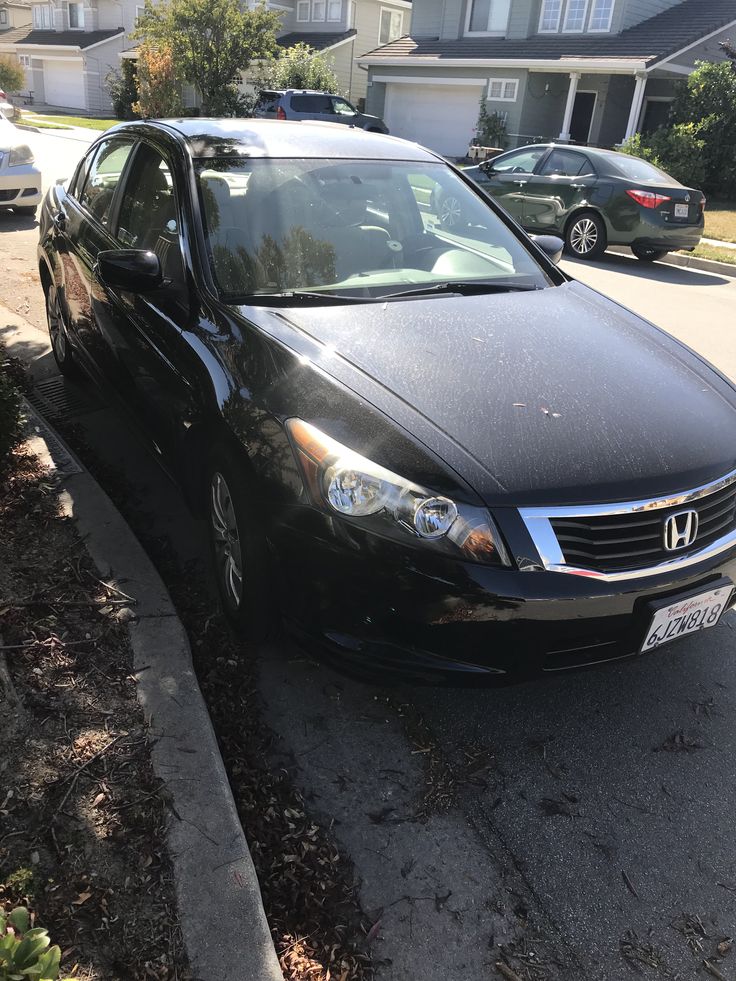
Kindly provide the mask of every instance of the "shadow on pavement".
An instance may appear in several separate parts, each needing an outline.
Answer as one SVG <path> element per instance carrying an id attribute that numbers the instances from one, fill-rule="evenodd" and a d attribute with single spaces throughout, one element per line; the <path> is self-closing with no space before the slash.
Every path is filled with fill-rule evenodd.
<path id="1" fill-rule="evenodd" d="M 0 232 L 28 231 L 38 227 L 38 223 L 35 216 L 25 215 L 18 215 L 9 208 L 2 208 L 0 211 Z"/>
<path id="2" fill-rule="evenodd" d="M 580 268 L 591 267 L 626 273 L 641 279 L 653 280 L 664 284 L 681 285 L 716 286 L 729 285 L 733 280 L 721 275 L 662 263 L 644 263 L 631 256 L 608 252 L 599 260 L 594 262 L 577 260 L 566 256 L 565 261 L 569 266 Z M 736 265 L 733 273 L 736 277 Z"/>

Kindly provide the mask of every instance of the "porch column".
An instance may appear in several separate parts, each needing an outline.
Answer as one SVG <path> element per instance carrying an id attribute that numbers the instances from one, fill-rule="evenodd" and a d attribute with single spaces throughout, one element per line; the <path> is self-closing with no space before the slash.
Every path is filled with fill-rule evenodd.
<path id="1" fill-rule="evenodd" d="M 569 75 L 569 87 L 562 128 L 559 139 L 568 143 L 571 137 L 570 130 L 576 95 L 581 73 L 572 71 Z"/>
<path id="2" fill-rule="evenodd" d="M 639 120 L 643 103 L 647 81 L 647 76 L 644 74 L 636 74 L 635 87 L 629 117 L 625 134 L 624 141 L 630 138 L 637 132 Z"/>

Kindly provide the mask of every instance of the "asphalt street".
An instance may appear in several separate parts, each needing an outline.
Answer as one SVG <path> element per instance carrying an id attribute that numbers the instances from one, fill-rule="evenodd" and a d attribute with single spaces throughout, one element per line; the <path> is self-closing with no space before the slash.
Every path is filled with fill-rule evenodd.
<path id="1" fill-rule="evenodd" d="M 510 689 L 486 691 L 370 687 L 342 677 L 286 643 L 262 650 L 259 682 L 266 718 L 279 739 L 274 760 L 297 765 L 298 779 L 315 817 L 330 826 L 357 869 L 364 906 L 376 923 L 373 945 L 378 981 L 475 981 L 496 976 L 501 944 L 509 944 L 518 977 L 567 981 L 622 981 L 630 977 L 681 979 L 708 977 L 703 960 L 723 955 L 714 967 L 726 981 L 736 981 L 736 954 L 724 953 L 736 931 L 736 702 L 735 615 L 729 615 L 718 628 L 643 658 L 589 672 L 558 676 Z M 662 265 L 646 266 L 625 256 L 609 255 L 596 264 L 564 263 L 568 273 L 638 312 L 703 354 L 736 381 L 736 279 Z M 189 518 L 168 483 L 115 414 L 100 403 L 79 417 L 93 451 L 111 471 L 118 468 L 135 487 L 153 533 L 168 537 L 185 562 L 200 549 L 201 528 Z M 0 300 L 39 328 L 43 326 L 43 303 L 35 272 L 36 227 L 0 212 Z M 57 136 L 29 134 L 48 183 L 67 173 L 85 146 Z M 35 374 L 52 378 L 55 373 L 43 331 L 14 346 L 35 361 Z"/>

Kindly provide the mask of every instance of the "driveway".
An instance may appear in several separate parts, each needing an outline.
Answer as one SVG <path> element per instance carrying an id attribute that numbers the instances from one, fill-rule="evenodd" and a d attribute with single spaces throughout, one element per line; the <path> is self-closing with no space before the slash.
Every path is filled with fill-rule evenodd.
<path id="1" fill-rule="evenodd" d="M 303 793 L 311 816 L 329 829 L 355 865 L 363 905 L 375 925 L 369 937 L 378 981 L 478 981 L 482 978 L 576 981 L 612 981 L 640 977 L 678 979 L 708 977 L 703 961 L 712 957 L 710 976 L 736 980 L 736 954 L 727 953 L 736 926 L 736 849 L 733 828 L 736 799 L 736 709 L 735 616 L 730 614 L 719 628 L 647 657 L 585 673 L 554 677 L 511 689 L 483 691 L 372 687 L 338 675 L 285 641 L 260 650 L 259 683 L 262 711 L 275 736 L 271 766 L 289 768 Z M 568 272 L 642 313 L 711 359 L 736 381 L 735 280 L 662 265 L 648 266 L 611 254 L 595 265 L 565 263 Z M 104 480 L 126 479 L 137 492 L 131 520 L 169 542 L 182 564 L 201 555 L 201 527 L 190 519 L 165 478 L 111 410 L 81 397 L 75 406 L 67 399 L 67 417 L 81 425 Z M 28 320 L 42 325 L 41 294 L 33 282 L 35 233 L 0 215 L 0 251 L 18 258 L 0 284 L 0 300 L 10 306 L 25 296 Z M 54 370 L 40 331 L 25 349 L 38 357 L 35 372 L 53 382 Z"/>

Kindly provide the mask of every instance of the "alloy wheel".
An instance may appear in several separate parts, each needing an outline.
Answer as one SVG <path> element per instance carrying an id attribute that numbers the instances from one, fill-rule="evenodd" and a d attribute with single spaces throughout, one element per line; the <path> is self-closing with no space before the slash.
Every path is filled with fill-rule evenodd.
<path id="1" fill-rule="evenodd" d="M 49 333 L 53 351 L 57 361 L 60 365 L 64 363 L 67 357 L 67 348 L 68 344 L 62 318 L 57 294 L 55 289 L 51 288 L 48 292 L 46 302 Z"/>
<path id="2" fill-rule="evenodd" d="M 233 499 L 226 480 L 220 472 L 216 471 L 212 476 L 211 487 L 210 514 L 216 563 L 217 574 L 220 578 L 223 595 L 227 598 L 234 609 L 239 609 L 243 598 L 243 571 L 241 543 Z"/>
<path id="3" fill-rule="evenodd" d="M 573 251 L 579 255 L 586 255 L 595 249 L 598 242 L 598 230 L 594 221 L 589 218 L 582 218 L 574 224 L 570 232 L 570 244 Z"/>
<path id="4" fill-rule="evenodd" d="M 449 227 L 453 226 L 459 222 L 461 217 L 461 206 L 459 200 L 453 196 L 448 196 L 443 199 L 440 210 L 440 219 L 443 224 Z"/>

